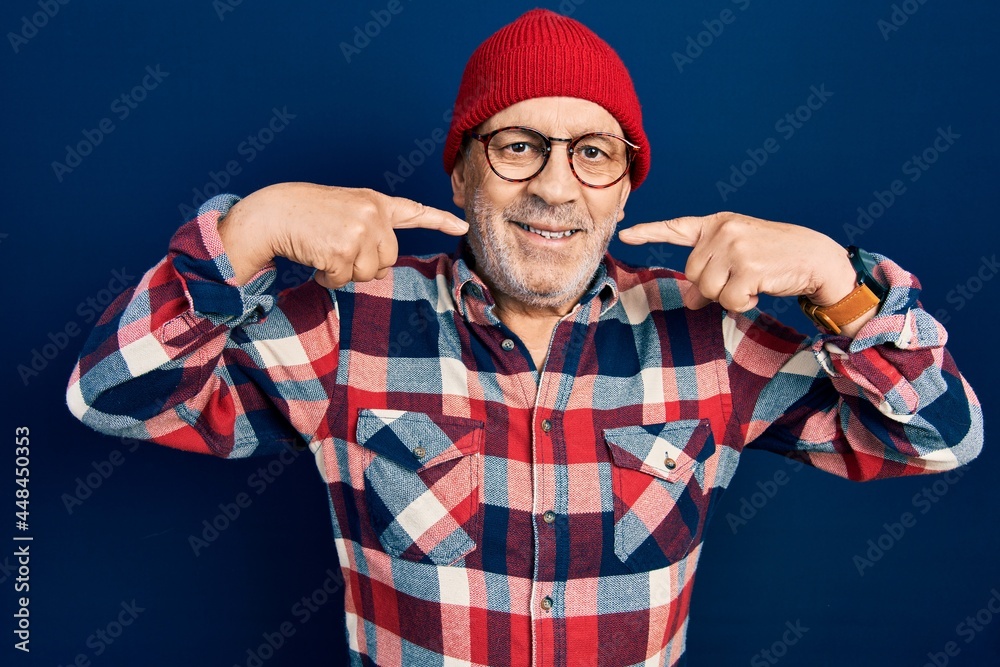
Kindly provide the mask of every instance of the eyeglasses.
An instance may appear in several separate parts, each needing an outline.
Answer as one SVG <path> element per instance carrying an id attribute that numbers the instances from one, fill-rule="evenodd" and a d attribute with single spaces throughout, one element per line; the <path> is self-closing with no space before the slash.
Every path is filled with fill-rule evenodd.
<path id="1" fill-rule="evenodd" d="M 487 160 L 493 172 L 502 179 L 512 182 L 524 182 L 532 179 L 542 172 L 550 156 L 553 142 L 567 142 L 567 156 L 572 172 L 581 183 L 592 188 L 607 188 L 619 182 L 626 174 L 636 153 L 641 148 L 614 133 L 600 132 L 587 133 L 576 138 L 561 138 L 549 137 L 532 128 L 522 126 L 503 127 L 485 134 L 466 131 L 465 135 L 483 144 Z"/>

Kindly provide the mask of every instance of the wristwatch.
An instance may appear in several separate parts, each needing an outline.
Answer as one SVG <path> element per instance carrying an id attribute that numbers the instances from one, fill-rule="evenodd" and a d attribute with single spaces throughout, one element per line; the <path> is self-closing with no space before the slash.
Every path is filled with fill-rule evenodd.
<path id="1" fill-rule="evenodd" d="M 882 304 L 889 290 L 874 277 L 872 271 L 877 262 L 871 254 L 853 245 L 847 248 L 848 256 L 857 274 L 857 287 L 843 299 L 829 306 L 819 306 L 813 303 L 804 295 L 799 296 L 799 304 L 804 313 L 817 325 L 837 334 L 841 332 L 842 327 L 856 320 L 873 308 Z"/>

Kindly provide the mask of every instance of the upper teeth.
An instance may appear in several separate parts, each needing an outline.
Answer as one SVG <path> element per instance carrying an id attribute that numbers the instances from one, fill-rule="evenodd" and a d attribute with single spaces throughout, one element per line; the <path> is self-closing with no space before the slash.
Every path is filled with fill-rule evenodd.
<path id="1" fill-rule="evenodd" d="M 561 232 L 551 232 L 538 229 L 526 224 L 518 223 L 520 227 L 526 230 L 548 239 L 557 239 L 567 237 L 578 231 L 576 230 L 568 230 Z"/>

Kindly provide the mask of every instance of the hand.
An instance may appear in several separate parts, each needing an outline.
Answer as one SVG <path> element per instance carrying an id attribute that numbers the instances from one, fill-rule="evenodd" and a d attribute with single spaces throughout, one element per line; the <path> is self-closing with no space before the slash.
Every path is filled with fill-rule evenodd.
<path id="1" fill-rule="evenodd" d="M 253 193 L 233 206 L 219 225 L 219 232 L 239 283 L 243 284 L 275 257 L 280 256 L 317 269 L 316 280 L 325 287 L 336 288 L 353 281 L 361 282 L 384 277 L 397 260 L 398 246 L 394 230 L 415 227 L 438 230 L 451 235 L 463 235 L 468 229 L 467 223 L 454 215 L 404 198 L 392 197 L 370 190 L 326 186 L 308 183 L 283 183 L 266 187 Z"/>
<path id="2" fill-rule="evenodd" d="M 743 313 L 757 305 L 759 293 L 778 297 L 804 295 L 819 306 L 832 305 L 850 293 L 855 287 L 856 274 L 843 247 L 829 237 L 808 228 L 724 212 L 702 217 L 682 217 L 664 221 L 639 224 L 620 232 L 619 237 L 623 242 L 634 245 L 650 242 L 664 242 L 693 248 L 685 268 L 686 277 L 698 289 L 684 291 L 682 295 L 686 306 L 695 310 L 715 301 L 727 309 Z"/>

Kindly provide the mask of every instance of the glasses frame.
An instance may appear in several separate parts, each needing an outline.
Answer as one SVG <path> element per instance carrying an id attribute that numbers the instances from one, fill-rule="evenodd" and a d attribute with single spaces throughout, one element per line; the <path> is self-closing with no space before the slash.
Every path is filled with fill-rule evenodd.
<path id="1" fill-rule="evenodd" d="M 470 130 L 465 132 L 465 136 L 481 143 L 484 147 L 484 153 L 491 170 L 500 178 L 506 181 L 518 183 L 530 181 L 539 175 L 544 169 L 552 152 L 552 142 L 558 142 L 567 143 L 567 158 L 571 171 L 576 179 L 584 186 L 595 189 L 605 189 L 618 183 L 628 174 L 636 154 L 642 148 L 619 135 L 611 132 L 589 132 L 574 138 L 564 138 L 550 137 L 537 129 L 527 126 L 506 126 L 484 134 L 477 133 Z M 508 130 L 524 130 L 533 132 L 539 135 L 545 141 L 545 151 L 541 164 L 536 172 L 525 178 L 509 178 L 500 173 L 492 163 L 490 159 L 488 147 L 491 140 L 498 134 Z M 627 156 L 627 162 L 625 168 L 620 176 L 612 182 L 602 185 L 594 185 L 586 182 L 577 174 L 573 162 L 574 149 L 580 141 L 591 136 L 605 136 L 617 138 L 626 144 Z"/>

